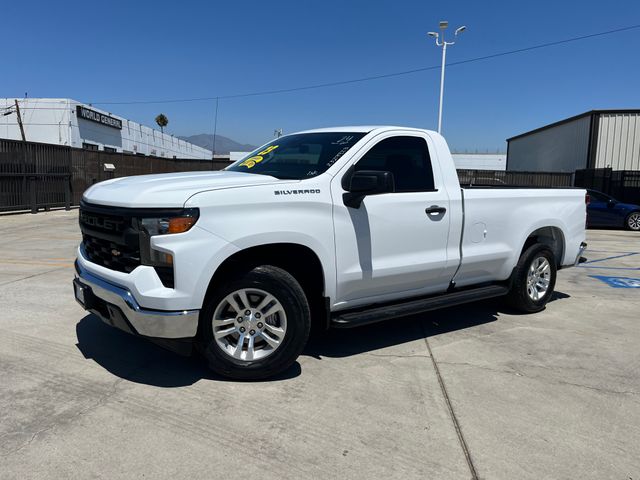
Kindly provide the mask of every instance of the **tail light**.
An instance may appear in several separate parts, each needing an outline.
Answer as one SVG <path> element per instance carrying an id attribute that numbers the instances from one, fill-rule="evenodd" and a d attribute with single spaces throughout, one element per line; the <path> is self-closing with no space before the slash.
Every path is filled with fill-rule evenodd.
<path id="1" fill-rule="evenodd" d="M 587 208 L 590 203 L 590 196 L 588 192 L 586 192 L 585 195 L 585 208 L 586 212 L 585 219 L 585 230 L 588 226 L 588 210 Z"/>

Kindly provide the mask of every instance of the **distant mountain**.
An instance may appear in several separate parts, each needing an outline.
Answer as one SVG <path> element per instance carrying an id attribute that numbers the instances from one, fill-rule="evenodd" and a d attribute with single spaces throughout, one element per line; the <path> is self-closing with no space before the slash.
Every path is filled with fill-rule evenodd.
<path id="1" fill-rule="evenodd" d="M 216 135 L 215 148 L 215 154 L 229 154 L 230 151 L 252 151 L 258 147 L 248 144 L 241 144 L 229 138 L 220 135 Z M 180 136 L 181 139 L 199 146 L 213 151 L 214 137 L 212 134 L 196 134 L 198 135 L 186 136 Z"/>

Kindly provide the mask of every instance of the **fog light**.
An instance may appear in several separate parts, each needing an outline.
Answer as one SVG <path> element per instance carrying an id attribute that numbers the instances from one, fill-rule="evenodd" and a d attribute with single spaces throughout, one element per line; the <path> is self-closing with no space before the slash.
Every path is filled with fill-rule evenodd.
<path id="1" fill-rule="evenodd" d="M 164 252 L 153 249 L 152 248 L 150 254 L 151 265 L 169 266 L 173 266 L 173 256 L 169 253 Z"/>

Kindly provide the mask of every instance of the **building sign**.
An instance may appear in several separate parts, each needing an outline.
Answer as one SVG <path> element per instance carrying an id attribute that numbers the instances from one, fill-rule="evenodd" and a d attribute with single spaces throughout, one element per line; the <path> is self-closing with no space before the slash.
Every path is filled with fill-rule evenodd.
<path id="1" fill-rule="evenodd" d="M 85 107 L 77 104 L 77 117 L 80 118 L 98 123 L 114 128 L 122 130 L 122 121 L 119 119 L 110 116 Z"/>

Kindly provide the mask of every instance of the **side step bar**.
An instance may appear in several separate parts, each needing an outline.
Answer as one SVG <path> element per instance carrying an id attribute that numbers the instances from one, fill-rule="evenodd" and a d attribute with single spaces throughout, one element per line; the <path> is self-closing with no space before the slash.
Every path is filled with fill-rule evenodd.
<path id="1" fill-rule="evenodd" d="M 508 287 L 500 285 L 491 285 L 451 293 L 447 293 L 431 297 L 380 306 L 381 305 L 355 311 L 336 312 L 331 319 L 331 328 L 352 328 L 362 325 L 380 322 L 390 319 L 458 305 L 505 295 L 510 291 Z"/>

